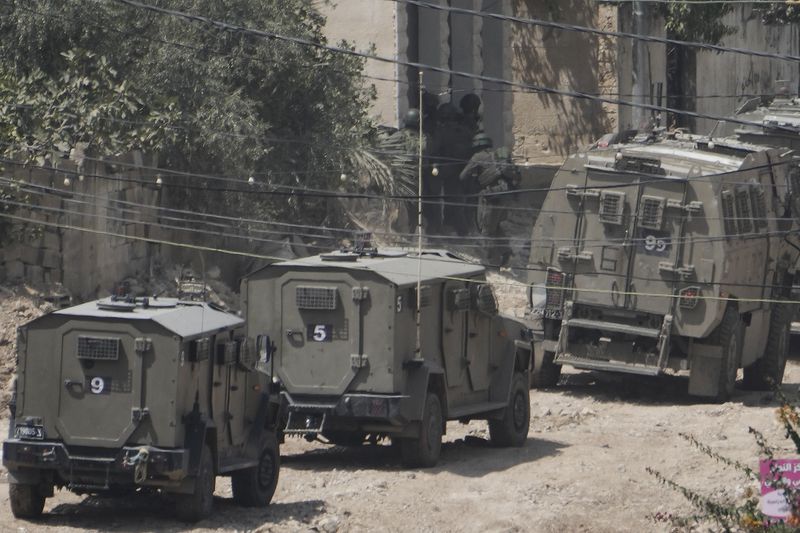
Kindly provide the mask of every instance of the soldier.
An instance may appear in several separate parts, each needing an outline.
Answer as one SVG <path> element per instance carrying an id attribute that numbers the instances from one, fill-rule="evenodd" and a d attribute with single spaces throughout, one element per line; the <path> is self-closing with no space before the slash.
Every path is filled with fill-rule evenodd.
<path id="1" fill-rule="evenodd" d="M 462 111 L 464 125 L 468 128 L 473 136 L 482 130 L 482 118 L 480 113 L 481 99 L 475 93 L 468 93 L 461 98 L 459 105 Z"/>
<path id="2" fill-rule="evenodd" d="M 518 184 L 518 177 L 512 164 L 509 151 L 503 147 L 496 151 L 492 150 L 492 140 L 486 133 L 478 133 L 473 139 L 473 148 L 474 152 L 470 161 L 460 175 L 460 179 L 466 191 L 471 195 L 478 194 L 478 209 L 472 207 L 465 209 L 465 216 L 477 222 L 478 230 L 485 241 L 483 249 L 488 251 L 487 258 L 491 263 L 500 265 L 504 264 L 510 251 L 507 245 L 496 245 L 492 238 L 502 237 L 500 225 L 507 213 L 499 207 L 500 199 L 493 193 L 501 193 L 512 189 Z"/>
<path id="3" fill-rule="evenodd" d="M 414 107 L 407 111 L 404 119 L 403 128 L 392 134 L 385 145 L 387 149 L 399 154 L 393 158 L 392 165 L 394 171 L 401 173 L 416 184 L 417 180 L 420 149 L 419 129 L 421 117 L 420 111 Z M 423 131 L 422 144 L 423 170 L 423 188 L 422 195 L 427 196 L 438 196 L 442 195 L 441 178 L 432 174 L 430 160 L 430 149 L 431 143 L 428 135 Z M 428 232 L 440 232 L 442 216 L 438 198 L 423 201 L 423 215 L 425 219 L 425 226 Z M 417 217 L 417 206 L 414 202 L 407 205 L 410 220 L 416 225 Z"/>

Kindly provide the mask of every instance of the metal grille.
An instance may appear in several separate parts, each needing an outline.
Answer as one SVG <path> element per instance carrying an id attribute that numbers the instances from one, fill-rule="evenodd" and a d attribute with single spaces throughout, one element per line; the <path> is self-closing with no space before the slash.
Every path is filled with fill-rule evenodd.
<path id="1" fill-rule="evenodd" d="M 660 230 L 662 226 L 664 205 L 664 198 L 649 196 L 642 196 L 642 204 L 639 225 L 643 227 L 656 230 Z"/>
<path id="2" fill-rule="evenodd" d="M 600 204 L 599 217 L 602 222 L 612 224 L 621 225 L 623 222 L 623 210 L 625 193 L 613 191 L 602 191 Z"/>
<path id="3" fill-rule="evenodd" d="M 733 193 L 730 191 L 722 191 L 722 205 L 724 229 L 726 238 L 732 237 L 736 232 L 734 201 Z"/>
<path id="4" fill-rule="evenodd" d="M 119 338 L 104 338 L 100 337 L 78 336 L 78 358 L 82 359 L 101 360 L 117 360 L 119 356 Z"/>
<path id="5" fill-rule="evenodd" d="M 749 194 L 747 188 L 739 188 L 736 192 L 736 205 L 737 225 L 738 231 L 741 235 L 752 231 L 751 209 Z"/>
<path id="6" fill-rule="evenodd" d="M 302 309 L 323 310 L 336 310 L 337 288 L 333 287 L 297 286 L 296 291 L 296 299 L 298 308 Z"/>

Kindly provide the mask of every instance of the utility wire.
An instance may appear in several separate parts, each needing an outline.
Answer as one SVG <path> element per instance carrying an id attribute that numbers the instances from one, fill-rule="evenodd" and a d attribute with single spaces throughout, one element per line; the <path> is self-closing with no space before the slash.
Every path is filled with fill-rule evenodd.
<path id="1" fill-rule="evenodd" d="M 661 111 L 696 118 L 740 124 L 762 126 L 762 125 L 733 117 L 725 117 L 661 106 L 593 95 L 584 92 L 558 89 L 534 84 L 512 81 L 507 79 L 469 73 L 412 61 L 405 61 L 330 45 L 300 37 L 289 36 L 274 32 L 254 29 L 217 20 L 208 17 L 160 7 L 132 0 L 110 0 L 133 7 L 159 13 L 191 22 L 209 25 L 225 31 L 246 33 L 263 39 L 287 42 L 374 61 L 392 64 L 492 83 L 525 89 L 535 93 L 548 94 L 609 104 L 620 105 L 654 111 Z M 777 129 L 795 130 L 779 126 Z"/>
<path id="2" fill-rule="evenodd" d="M 0 203 L 66 215 L 86 216 L 112 220 L 116 222 L 149 224 L 167 228 L 191 232 L 195 231 L 199 233 L 254 240 L 279 244 L 285 243 L 281 240 L 253 238 L 238 234 L 222 233 L 218 231 L 197 230 L 183 226 L 174 226 L 151 221 L 123 219 L 119 217 L 72 211 L 64 208 L 48 207 L 8 200 L 0 200 Z M 692 236 L 669 239 L 670 245 L 681 245 L 687 242 L 692 245 L 725 241 L 731 238 L 738 238 L 745 241 L 750 240 L 759 240 L 770 237 L 780 237 L 796 233 L 796 230 L 763 231 L 756 229 L 746 233 L 726 234 L 710 237 L 696 237 Z M 545 239 L 545 242 L 555 243 L 560 241 L 568 243 L 573 246 L 579 246 L 583 250 L 594 248 L 605 248 L 610 244 L 634 244 L 638 243 L 645 244 L 649 240 L 645 237 L 640 238 L 619 238 L 589 239 L 583 238 Z M 460 248 L 484 248 L 486 243 L 472 245 L 468 244 L 461 244 Z M 649 281 L 662 281 L 662 278 L 637 277 L 637 279 Z M 330 249 L 330 246 L 319 246 L 310 244 L 307 246 L 323 250 Z M 189 223 L 194 221 L 174 217 L 173 220 Z M 476 242 L 485 241 L 483 237 L 472 237 Z M 336 241 L 334 236 L 319 236 L 323 238 Z M 508 239 L 498 238 L 497 240 L 502 243 Z M 523 242 L 528 243 L 529 239 L 518 239 Z M 325 226 L 318 226 L 317 229 L 324 230 Z M 595 242 L 600 244 L 586 244 Z M 753 228 L 757 227 L 753 222 Z"/>
<path id="3" fill-rule="evenodd" d="M 58 223 L 48 222 L 6 213 L 0 213 L 0 217 L 36 225 L 116 237 L 127 240 L 132 240 L 209 252 L 213 252 L 272 261 L 283 261 L 284 258 L 261 254 L 233 250 L 153 238 L 127 235 L 97 229 Z M 571 287 L 547 287 L 548 290 L 558 290 L 568 292 L 583 292 L 588 293 L 611 294 L 619 296 L 635 296 L 677 299 L 681 298 L 681 294 L 651 293 L 632 291 L 614 291 L 603 289 L 594 289 Z M 757 303 L 797 303 L 793 300 L 782 300 L 767 298 L 732 297 L 707 295 L 702 294 L 697 296 L 697 300 L 750 302 Z M 439 279 L 454 280 L 477 284 L 485 284 L 485 280 L 453 276 L 440 276 Z M 496 283 L 514 286 L 523 285 L 530 288 L 543 288 L 539 285 L 515 283 Z M 420 260 L 427 261 L 442 261 L 444 260 L 423 256 Z M 349 264 L 347 268 L 368 268 Z M 393 274 L 407 274 L 407 272 L 398 272 L 384 271 Z M 767 288 L 763 285 L 757 285 L 752 288 Z M 727 282 L 719 285 L 734 286 Z"/>
<path id="4" fill-rule="evenodd" d="M 233 54 L 229 54 L 216 50 L 211 50 L 183 42 L 149 37 L 136 33 L 82 19 L 82 23 L 88 23 L 119 34 L 141 40 L 158 43 L 199 52 L 209 52 L 219 57 L 236 58 L 242 57 L 256 61 L 271 64 L 280 64 L 280 62 L 240 52 Z M 725 94 L 693 95 L 692 99 L 745 98 L 768 98 L 778 96 L 778 93 L 742 93 L 738 94 Z M 417 82 L 404 79 L 385 77 L 362 73 L 361 77 L 377 81 L 383 81 L 407 85 L 414 88 Z M 435 89 L 438 94 L 465 92 L 474 92 L 474 88 L 455 89 L 446 84 L 438 85 L 427 82 L 426 87 Z M 38 11 L 6 0 L 0 2 L 31 13 L 52 18 L 63 18 L 60 13 Z M 649 93 L 638 95 L 626 93 L 604 92 L 588 93 L 598 96 L 635 97 L 639 96 L 650 97 Z M 480 92 L 493 92 L 530 93 L 527 91 L 495 87 L 482 87 Z M 544 25 L 551 24 L 550 21 L 531 19 L 520 19 L 518 20 Z M 663 95 L 666 100 L 684 97 L 681 95 Z M 302 68 L 318 68 L 314 65 L 298 65 Z M 481 16 L 488 13 L 476 11 L 474 16 Z M 639 38 L 645 39 L 649 36 L 632 34 Z M 591 28 L 585 28 L 596 33 L 602 31 Z M 344 73 L 334 68 L 333 72 Z M 748 0 L 741 3 L 753 3 Z M 677 45 L 683 41 L 674 41 Z M 402 0 L 388 0 L 392 1 L 404 1 Z M 608 32 L 611 34 L 619 32 Z M 696 43 L 702 45 L 705 43 Z"/>
<path id="5" fill-rule="evenodd" d="M 800 61 L 800 56 L 782 54 L 696 42 L 671 39 L 625 32 L 602 30 L 594 28 L 539 19 L 519 17 L 455 7 L 418 0 L 387 0 L 392 2 L 410 5 L 442 12 L 453 13 L 514 23 L 596 35 L 631 39 L 646 42 L 676 45 L 691 48 L 773 59 L 785 61 Z M 694 1 L 690 4 L 700 3 Z M 731 3 L 728 0 L 724 3 Z M 753 2 L 748 0 L 748 4 Z"/>
<path id="6" fill-rule="evenodd" d="M 363 233 L 361 229 L 331 227 L 327 225 L 302 225 L 248 218 L 237 217 L 157 206 L 75 191 L 68 191 L 38 184 L 29 184 L 10 178 L 0 176 L 0 183 L 5 183 L 16 187 L 23 192 L 40 196 L 58 197 L 67 202 L 142 216 L 152 216 L 162 219 L 223 228 L 235 227 L 250 232 L 273 235 L 277 234 L 319 239 L 338 239 Z M 529 244 L 532 239 L 519 237 L 491 237 L 470 235 L 462 236 L 427 234 L 426 237 L 438 245 L 450 244 L 455 246 L 484 247 L 486 242 Z M 372 235 L 396 238 L 406 238 L 409 242 L 416 237 L 416 233 L 388 232 L 373 230 Z M 753 221 L 753 217 L 714 217 L 704 216 L 703 220 L 730 220 L 736 222 L 742 220 Z M 758 221 L 772 221 L 790 223 L 795 221 L 790 217 L 754 217 Z M 564 214 L 576 216 L 576 211 L 530 210 L 544 214 Z M 684 216 L 676 215 L 672 217 L 665 216 L 664 220 L 684 220 Z M 153 216 L 132 208 L 139 208 L 156 212 Z M 557 241 L 574 242 L 574 239 L 557 239 Z M 737 233 L 726 236 L 735 238 L 742 234 Z M 78 196 L 87 200 L 75 200 L 72 196 Z M 329 233 L 307 233 L 315 230 Z M 473 245 L 469 243 L 479 241 L 484 244 Z M 505 206 L 498 206 L 495 208 L 505 210 Z M 206 218 L 220 221 L 214 223 Z M 252 226 L 266 226 L 266 228 L 258 228 Z M 339 237 L 329 234 L 338 233 Z M 639 215 L 631 216 L 639 219 Z"/>

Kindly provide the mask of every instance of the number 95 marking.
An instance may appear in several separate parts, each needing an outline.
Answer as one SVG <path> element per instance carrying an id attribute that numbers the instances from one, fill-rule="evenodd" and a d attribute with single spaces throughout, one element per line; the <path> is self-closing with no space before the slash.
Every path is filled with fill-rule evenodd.
<path id="1" fill-rule="evenodd" d="M 93 394 L 99 395 L 100 394 L 109 394 L 111 386 L 111 377 L 102 377 L 96 376 L 94 377 L 87 377 L 89 391 Z"/>

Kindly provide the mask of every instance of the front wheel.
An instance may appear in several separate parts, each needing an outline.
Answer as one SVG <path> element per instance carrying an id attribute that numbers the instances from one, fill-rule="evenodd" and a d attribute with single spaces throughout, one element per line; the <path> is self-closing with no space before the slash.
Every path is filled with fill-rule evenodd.
<path id="1" fill-rule="evenodd" d="M 272 433 L 267 439 L 260 455 L 258 465 L 235 472 L 232 476 L 232 487 L 234 500 L 237 504 L 247 507 L 266 507 L 270 503 L 275 491 L 278 482 L 280 466 L 280 458 L 279 449 L 276 437 Z"/>
<path id="2" fill-rule="evenodd" d="M 214 468 L 212 453 L 207 443 L 201 453 L 199 469 L 195 481 L 195 486 L 193 492 L 189 494 L 177 494 L 176 509 L 176 514 L 179 519 L 186 522 L 196 522 L 210 516 L 213 509 L 213 496 L 216 478 Z"/>
<path id="3" fill-rule="evenodd" d="M 9 486 L 9 497 L 11 509 L 15 518 L 30 519 L 37 518 L 41 516 L 46 498 L 43 494 L 39 485 L 20 484 L 11 482 Z"/>
<path id="4" fill-rule="evenodd" d="M 776 304 L 772 311 L 764 355 L 744 370 L 744 387 L 750 390 L 767 390 L 771 387 L 781 385 L 788 355 L 790 338 L 790 327 L 794 312 L 794 306 L 789 304 Z"/>
<path id="5" fill-rule="evenodd" d="M 722 354 L 717 393 L 713 400 L 720 403 L 728 401 L 734 392 L 738 366 L 741 356 L 743 340 L 743 332 L 742 323 L 737 310 L 729 305 L 726 309 L 722 322 L 719 327 L 716 340 L 722 348 Z"/>
<path id="6" fill-rule="evenodd" d="M 554 363 L 555 352 L 544 351 L 541 357 L 533 356 L 533 362 L 532 369 L 530 373 L 530 388 L 551 388 L 557 386 L 561 374 L 562 366 Z"/>
<path id="7" fill-rule="evenodd" d="M 404 465 L 408 467 L 432 467 L 437 463 L 441 452 L 443 429 L 443 419 L 441 402 L 438 396 L 430 391 L 427 395 L 422 419 L 420 423 L 420 432 L 418 437 L 412 438 L 404 438 L 400 440 L 400 450 Z"/>
<path id="8" fill-rule="evenodd" d="M 509 402 L 505 408 L 502 419 L 489 419 L 489 426 L 490 441 L 493 445 L 501 447 L 513 446 L 518 447 L 523 446 L 528 436 L 530 421 L 530 405 L 529 390 L 525 376 L 521 373 L 516 372 L 512 381 Z"/>

